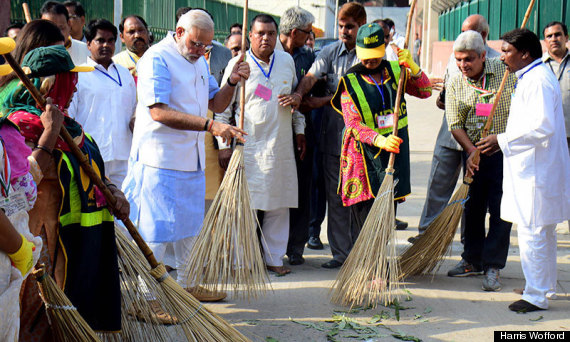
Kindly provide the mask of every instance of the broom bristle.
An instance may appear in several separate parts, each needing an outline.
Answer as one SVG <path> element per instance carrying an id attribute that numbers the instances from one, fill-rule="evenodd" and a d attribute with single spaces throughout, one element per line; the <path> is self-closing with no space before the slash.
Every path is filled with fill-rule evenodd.
<path id="1" fill-rule="evenodd" d="M 38 283 L 40 291 L 40 295 L 45 305 L 49 321 L 55 337 L 57 341 L 72 342 L 99 342 L 101 341 L 64 293 L 57 285 L 53 279 L 45 272 L 45 268 L 42 265 L 34 269 L 33 273 Z"/>
<path id="2" fill-rule="evenodd" d="M 164 292 L 155 279 L 150 276 L 150 266 L 146 263 L 142 253 L 126 236 L 116 225 L 116 240 L 118 252 L 118 258 L 120 270 L 121 288 L 121 298 L 122 304 L 121 308 L 122 328 L 121 334 L 124 340 L 129 341 L 167 342 L 171 340 L 168 331 L 165 326 L 158 321 L 156 314 L 150 304 L 152 301 L 156 301 L 167 312 L 172 312 L 172 309 Z M 137 320 L 132 316 L 137 316 L 140 321 Z"/>
<path id="3" fill-rule="evenodd" d="M 177 318 L 180 325 L 189 341 L 203 341 L 214 342 L 225 341 L 248 342 L 250 340 L 220 317 L 206 309 L 203 305 L 176 282 L 167 272 L 163 264 L 161 264 L 150 271 L 151 275 L 158 281 L 174 307 L 174 313 Z"/>
<path id="4" fill-rule="evenodd" d="M 233 153 L 226 173 L 210 208 L 204 220 L 203 226 L 191 252 L 191 256 L 186 268 L 189 284 L 203 285 L 207 289 L 214 291 L 225 291 L 231 286 L 236 296 L 242 296 L 248 299 L 255 298 L 267 291 L 269 280 L 261 252 L 257 231 L 257 220 L 254 210 L 251 209 L 249 189 L 245 174 L 242 145 L 238 145 Z"/>
<path id="5" fill-rule="evenodd" d="M 381 301 L 385 306 L 393 301 L 399 287 L 398 276 L 399 272 L 396 256 L 394 227 L 395 223 L 393 174 L 387 173 L 379 189 L 378 194 L 368 215 L 357 240 L 338 274 L 333 287 L 332 302 L 343 305 L 362 305 L 366 300 L 367 306 L 375 306 Z"/>
<path id="6" fill-rule="evenodd" d="M 401 279 L 411 276 L 430 273 L 435 270 L 438 265 L 447 253 L 450 247 L 454 237 L 463 212 L 463 203 L 466 199 L 469 188 L 469 184 L 464 182 L 454 194 L 445 208 L 432 222 L 418 240 L 403 253 L 400 259 Z"/>

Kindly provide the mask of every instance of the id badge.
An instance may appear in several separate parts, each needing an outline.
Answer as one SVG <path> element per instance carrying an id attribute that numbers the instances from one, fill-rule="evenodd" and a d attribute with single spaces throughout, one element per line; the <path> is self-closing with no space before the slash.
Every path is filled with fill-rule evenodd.
<path id="1" fill-rule="evenodd" d="M 20 211 L 28 211 L 30 208 L 27 199 L 23 191 L 16 192 L 12 191 L 7 198 L 2 198 L 0 201 L 0 208 L 5 211 L 6 216 L 10 217 L 10 216 L 15 214 Z"/>
<path id="2" fill-rule="evenodd" d="M 377 118 L 377 124 L 379 129 L 390 128 L 388 127 L 393 127 L 394 123 L 393 113 L 388 115 L 378 115 Z"/>
<path id="3" fill-rule="evenodd" d="M 272 96 L 272 90 L 269 88 L 261 84 L 258 84 L 256 89 L 254 93 L 257 96 L 267 101 L 270 101 Z"/>
<path id="4" fill-rule="evenodd" d="M 493 104 L 487 103 L 477 103 L 476 106 L 476 116 L 483 117 L 487 117 L 489 116 L 493 106 Z"/>

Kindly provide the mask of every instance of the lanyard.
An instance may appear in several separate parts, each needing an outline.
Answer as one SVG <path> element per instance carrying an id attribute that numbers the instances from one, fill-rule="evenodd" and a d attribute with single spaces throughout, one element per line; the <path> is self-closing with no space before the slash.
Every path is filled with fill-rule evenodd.
<path id="1" fill-rule="evenodd" d="M 562 69 L 559 68 L 558 79 L 558 81 L 560 81 L 562 77 L 566 67 L 568 60 L 570 57 L 567 56 L 565 59 L 564 64 L 562 67 Z M 548 64 L 553 73 L 554 73 L 553 66 L 552 68 L 551 62 L 551 58 L 548 62 Z"/>
<path id="2" fill-rule="evenodd" d="M 131 54 L 127 52 L 128 55 L 133 62 L 134 64 L 135 62 L 135 66 L 137 62 L 134 60 L 134 58 L 130 55 Z"/>
<path id="3" fill-rule="evenodd" d="M 272 70 L 275 60 L 276 56 L 274 56 L 272 61 L 271 62 L 270 68 L 268 73 L 266 73 L 255 57 L 251 54 L 251 51 L 248 51 L 248 52 L 252 58 L 267 80 L 269 81 L 269 80 Z"/>
<path id="4" fill-rule="evenodd" d="M 486 89 L 487 85 L 487 78 L 485 73 L 483 76 L 482 83 L 482 87 L 478 87 L 475 83 L 468 78 L 468 77 L 464 76 L 464 78 L 469 86 L 479 93 L 481 98 L 485 98 L 493 95 L 495 93 L 491 91 Z"/>
<path id="5" fill-rule="evenodd" d="M 2 145 L 3 150 L 4 164 L 2 168 L 2 173 L 0 176 L 0 184 L 2 196 L 6 198 L 8 197 L 10 188 L 10 181 L 11 175 L 10 170 L 10 166 L 6 149 L 4 142 L 0 137 L 0 142 Z"/>
<path id="6" fill-rule="evenodd" d="M 112 80 L 121 87 L 122 87 L 122 83 L 121 80 L 120 75 L 115 65 L 113 63 L 113 66 L 116 71 L 118 77 L 118 81 L 111 76 L 107 73 L 97 68 L 95 68 L 95 69 L 103 74 L 107 77 Z"/>
<path id="7" fill-rule="evenodd" d="M 374 78 L 370 75 L 367 76 L 370 78 L 371 78 L 379 92 L 382 98 L 382 107 L 384 110 L 385 106 L 385 100 L 382 88 L 379 85 Z M 381 80 L 380 82 L 383 86 L 383 72 L 381 72 L 381 76 L 380 74 Z"/>
<path id="8" fill-rule="evenodd" d="M 524 75 L 539 65 L 543 64 L 542 63 L 542 61 L 539 63 L 537 63 L 531 67 L 519 76 L 516 83 L 515 84 L 515 90 L 516 88 L 519 80 L 520 81 Z"/>

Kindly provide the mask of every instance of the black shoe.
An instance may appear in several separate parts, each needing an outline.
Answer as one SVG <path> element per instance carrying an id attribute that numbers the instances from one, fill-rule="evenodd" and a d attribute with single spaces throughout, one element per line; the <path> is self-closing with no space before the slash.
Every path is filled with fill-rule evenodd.
<path id="1" fill-rule="evenodd" d="M 333 269 L 341 267 L 344 264 L 336 260 L 333 259 L 321 265 L 321 267 L 329 269 Z"/>
<path id="2" fill-rule="evenodd" d="M 288 257 L 290 266 L 291 265 L 300 265 L 304 263 L 305 261 L 303 257 L 301 255 L 297 254 L 293 254 Z"/>
<path id="3" fill-rule="evenodd" d="M 418 234 L 418 235 L 411 237 L 408 238 L 407 241 L 413 244 L 414 244 L 420 239 L 421 235 L 422 234 Z"/>
<path id="4" fill-rule="evenodd" d="M 308 242 L 307 245 L 308 248 L 316 250 L 320 250 L 324 249 L 324 247 L 319 237 L 310 237 Z"/>
<path id="5" fill-rule="evenodd" d="M 396 230 L 406 230 L 408 226 L 408 223 L 397 219 L 395 219 Z"/>
<path id="6" fill-rule="evenodd" d="M 514 311 L 518 313 L 524 313 L 541 310 L 545 310 L 543 309 L 538 307 L 522 299 L 517 301 L 510 304 L 508 308 L 512 311 Z"/>

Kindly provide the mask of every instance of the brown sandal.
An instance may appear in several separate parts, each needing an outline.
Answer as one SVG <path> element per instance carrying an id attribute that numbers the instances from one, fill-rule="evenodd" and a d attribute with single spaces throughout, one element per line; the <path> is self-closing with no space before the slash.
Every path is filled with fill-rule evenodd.
<path id="1" fill-rule="evenodd" d="M 291 269 L 288 268 L 284 266 L 266 266 L 267 270 L 275 273 L 281 276 L 291 273 Z"/>

